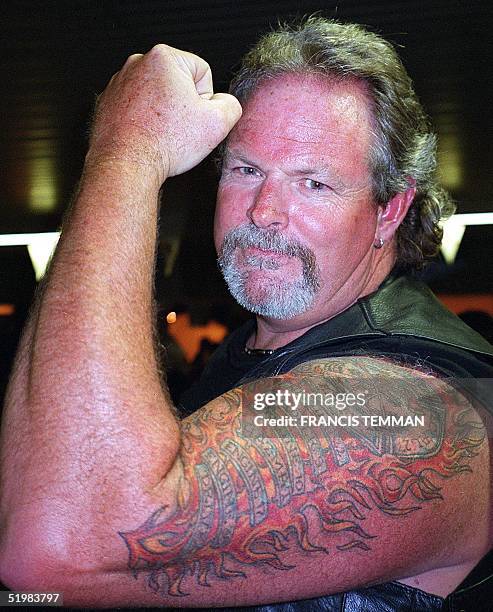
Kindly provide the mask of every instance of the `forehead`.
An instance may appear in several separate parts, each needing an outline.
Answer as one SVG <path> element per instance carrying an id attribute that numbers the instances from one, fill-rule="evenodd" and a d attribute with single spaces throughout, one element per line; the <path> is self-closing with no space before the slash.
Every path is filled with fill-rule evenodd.
<path id="1" fill-rule="evenodd" d="M 290 159 L 304 157 L 330 159 L 337 165 L 357 166 L 357 170 L 367 169 L 372 120 L 369 101 L 364 84 L 355 80 L 338 80 L 316 75 L 291 75 L 282 75 L 266 81 L 259 86 L 243 105 L 244 111 L 242 117 L 231 133 L 228 139 L 226 150 L 231 153 L 259 155 L 264 161 L 284 160 L 287 164 Z"/>

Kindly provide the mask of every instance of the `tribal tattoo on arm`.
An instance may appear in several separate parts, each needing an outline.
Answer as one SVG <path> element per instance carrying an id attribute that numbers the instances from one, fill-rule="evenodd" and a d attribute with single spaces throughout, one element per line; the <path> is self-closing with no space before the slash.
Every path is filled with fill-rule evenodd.
<path id="1" fill-rule="evenodd" d="M 426 426 L 415 430 L 409 427 L 318 427 L 315 434 L 299 424 L 285 429 L 283 435 L 249 435 L 245 426 L 246 399 L 266 381 L 258 381 L 233 390 L 214 400 L 182 423 L 182 478 L 175 507 L 160 506 L 137 530 L 119 532 L 129 550 L 129 566 L 135 577 L 143 574 L 153 592 L 176 596 L 186 595 L 185 577 L 205 587 L 217 579 L 233 579 L 247 576 L 250 567 L 288 570 L 294 568 L 291 552 L 350 555 L 353 550 L 370 551 L 379 533 L 363 525 L 369 514 L 375 512 L 395 519 L 416 512 L 442 497 L 442 483 L 458 474 L 471 471 L 471 459 L 478 454 L 486 438 L 483 425 L 467 400 L 442 382 L 422 372 L 401 367 L 383 360 L 357 357 L 341 359 L 324 359 L 300 365 L 289 373 L 270 381 L 270 388 L 282 384 L 284 388 L 328 395 L 353 389 L 355 380 L 365 388 L 378 412 L 384 415 L 424 416 Z M 317 407 L 318 414 L 336 414 L 338 408 Z M 276 414 L 282 416 L 287 410 L 276 406 Z"/>

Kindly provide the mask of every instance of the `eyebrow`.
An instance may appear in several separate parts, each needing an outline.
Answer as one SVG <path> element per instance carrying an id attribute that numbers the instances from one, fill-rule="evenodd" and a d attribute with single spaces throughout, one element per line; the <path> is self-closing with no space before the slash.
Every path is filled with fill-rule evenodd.
<path id="1" fill-rule="evenodd" d="M 235 153 L 228 149 L 226 149 L 224 153 L 223 158 L 226 160 L 233 158 L 236 160 L 252 165 L 254 165 L 253 162 L 252 162 L 245 157 L 236 153 Z"/>
<path id="2" fill-rule="evenodd" d="M 309 165 L 304 165 L 294 169 L 285 171 L 286 174 L 290 176 L 303 175 L 315 175 L 313 176 L 322 175 L 327 176 L 331 183 L 341 187 L 345 186 L 344 182 L 336 171 L 328 166 L 324 165 L 318 167 L 314 167 Z M 226 162 L 233 160 L 243 163 L 248 166 L 257 167 L 259 166 L 250 159 L 245 156 L 230 150 L 226 149 L 222 160 Z"/>

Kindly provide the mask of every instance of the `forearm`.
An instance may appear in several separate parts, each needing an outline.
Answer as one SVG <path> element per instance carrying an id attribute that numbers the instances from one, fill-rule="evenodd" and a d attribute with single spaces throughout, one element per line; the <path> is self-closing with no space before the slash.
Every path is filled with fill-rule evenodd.
<path id="1" fill-rule="evenodd" d="M 2 484 L 4 537 L 11 546 L 13 532 L 43 546 L 57 546 L 52 531 L 75 525 L 74 535 L 81 541 L 95 537 L 97 531 L 123 516 L 131 505 L 148 504 L 147 496 L 173 465 L 179 442 L 177 425 L 161 388 L 152 342 L 152 285 L 159 186 L 141 164 L 104 159 L 87 167 L 70 214 L 43 293 L 26 330 L 9 394 L 3 428 Z M 103 512 L 105 516 L 105 526 L 96 524 Z M 39 541 L 45 533 L 48 542 Z"/>
<path id="2" fill-rule="evenodd" d="M 176 459 L 180 443 L 179 428 L 162 383 L 154 352 L 152 295 L 159 187 L 167 177 L 185 172 L 203 159 L 227 134 L 241 114 L 241 106 L 231 95 L 214 94 L 209 66 L 199 57 L 159 44 L 144 55 L 131 55 L 99 98 L 94 121 L 91 144 L 78 194 L 68 217 L 45 287 L 25 332 L 11 382 L 2 429 L 2 460 L 0 578 L 14 588 L 62 587 L 70 592 L 96 575 L 105 579 L 127 571 L 127 551 L 117 531 L 144 520 L 162 504 L 173 512 L 182 464 Z"/>

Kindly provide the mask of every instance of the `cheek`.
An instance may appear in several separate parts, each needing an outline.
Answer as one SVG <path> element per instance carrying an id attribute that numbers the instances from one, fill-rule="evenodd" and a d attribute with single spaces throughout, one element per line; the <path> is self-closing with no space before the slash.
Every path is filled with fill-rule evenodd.
<path id="1" fill-rule="evenodd" d="M 335 267 L 349 265 L 353 262 L 360 261 L 362 256 L 373 246 L 376 216 L 366 210 L 361 212 L 345 211 L 340 208 L 329 211 L 326 210 L 317 214 L 304 215 L 299 218 L 298 234 L 302 237 L 302 241 L 316 253 L 319 265 L 323 268 L 328 265 L 332 271 Z"/>
<path id="2" fill-rule="evenodd" d="M 239 196 L 233 193 L 232 189 L 220 186 L 218 190 L 214 220 L 214 240 L 217 251 L 221 246 L 225 235 L 232 229 L 246 222 L 245 215 L 242 211 L 242 207 Z"/>
<path id="3" fill-rule="evenodd" d="M 338 208 L 333 207 L 332 210 L 326 206 L 321 206 L 319 209 L 311 210 L 306 207 L 298 211 L 296 215 L 290 218 L 296 223 L 296 232 L 306 244 L 312 248 L 332 251 L 336 245 L 343 243 L 346 239 L 348 234 L 352 234 L 356 221 L 346 215 Z"/>
<path id="4" fill-rule="evenodd" d="M 224 213 L 224 209 L 220 207 L 219 202 L 216 206 L 214 221 L 214 242 L 217 253 L 222 245 L 224 238 L 227 233 L 231 228 L 226 221 L 227 217 Z"/>

